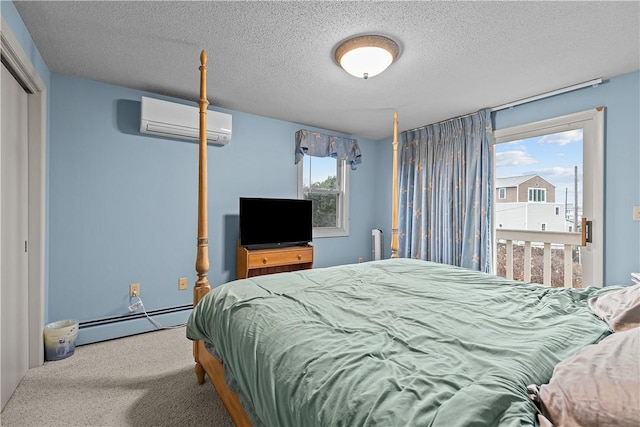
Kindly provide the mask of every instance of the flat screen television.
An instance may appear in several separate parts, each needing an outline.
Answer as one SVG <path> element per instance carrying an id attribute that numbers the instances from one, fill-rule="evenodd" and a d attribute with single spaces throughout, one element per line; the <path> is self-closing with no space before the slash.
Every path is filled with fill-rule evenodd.
<path id="1" fill-rule="evenodd" d="M 250 249 L 270 248 L 290 246 L 305 245 L 312 241 L 312 201 L 300 199 L 258 198 L 242 197 L 239 200 L 239 215 L 240 245 Z"/>

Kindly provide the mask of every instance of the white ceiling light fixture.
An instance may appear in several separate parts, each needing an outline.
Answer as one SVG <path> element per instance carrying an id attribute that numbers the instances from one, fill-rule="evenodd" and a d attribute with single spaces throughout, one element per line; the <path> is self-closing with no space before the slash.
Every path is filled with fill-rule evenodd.
<path id="1" fill-rule="evenodd" d="M 335 51 L 335 58 L 338 64 L 347 72 L 353 76 L 365 79 L 375 76 L 381 73 L 391 65 L 397 58 L 399 51 L 399 47 L 397 43 L 391 39 L 380 35 L 361 35 L 346 40 L 339 45 Z"/>

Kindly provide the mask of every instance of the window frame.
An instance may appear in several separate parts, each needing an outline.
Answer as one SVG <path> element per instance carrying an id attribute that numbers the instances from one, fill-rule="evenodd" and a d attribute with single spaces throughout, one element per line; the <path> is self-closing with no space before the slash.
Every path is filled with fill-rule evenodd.
<path id="1" fill-rule="evenodd" d="M 547 198 L 546 197 L 546 188 L 534 187 L 529 187 L 528 190 L 528 194 L 527 201 L 531 203 L 546 203 Z M 536 193 L 534 192 L 540 192 L 541 197 L 542 195 L 542 200 L 536 200 L 532 199 L 531 195 Z"/>
<path id="2" fill-rule="evenodd" d="M 501 199 L 506 199 L 506 187 L 502 187 L 498 188 L 498 198 Z"/>
<path id="3" fill-rule="evenodd" d="M 500 129 L 494 130 L 494 144 L 498 144 L 576 129 L 582 129 L 583 135 L 583 172 L 588 168 L 590 177 L 583 182 L 588 183 L 590 188 L 583 190 L 583 216 L 592 219 L 593 223 L 601 226 L 594 226 L 592 233 L 592 242 L 588 244 L 588 250 L 584 251 L 582 262 L 584 284 L 597 287 L 603 287 L 604 276 L 604 181 L 605 107 L 600 106 L 583 111 L 522 124 Z M 492 271 L 496 271 L 495 244 Z M 495 235 L 495 225 L 492 218 L 493 241 L 496 242 Z"/>
<path id="4" fill-rule="evenodd" d="M 345 159 L 332 159 L 336 162 L 336 176 L 339 188 L 340 189 L 330 192 L 338 194 L 337 223 L 337 227 L 313 227 L 313 238 L 345 237 L 349 236 L 349 168 Z M 299 199 L 304 199 L 304 159 L 297 164 L 297 189 Z M 316 156 L 309 156 L 310 162 Z"/>

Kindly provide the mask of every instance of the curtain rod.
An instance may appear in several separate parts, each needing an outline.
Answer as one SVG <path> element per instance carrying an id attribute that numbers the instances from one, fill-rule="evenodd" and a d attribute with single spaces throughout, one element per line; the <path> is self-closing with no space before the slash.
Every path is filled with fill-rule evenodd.
<path id="1" fill-rule="evenodd" d="M 515 101 L 495 107 L 490 108 L 491 112 L 497 111 L 513 107 L 519 105 L 564 93 L 590 86 L 596 87 L 603 82 L 601 78 L 597 78 L 592 80 L 580 83 L 541 94 Z M 466 117 L 476 113 L 474 112 L 448 119 L 415 128 L 403 132 L 410 132 L 430 126 L 465 117 Z"/>
<path id="2" fill-rule="evenodd" d="M 579 89 L 590 86 L 596 87 L 602 82 L 602 78 L 598 78 L 592 80 L 580 83 L 541 94 L 505 104 L 491 108 L 491 111 L 497 111 L 509 108 L 526 103 L 546 98 L 571 91 Z"/>
<path id="3" fill-rule="evenodd" d="M 411 132 L 428 127 L 428 126 L 432 126 L 440 124 L 454 120 L 464 118 L 472 115 L 477 113 L 478 112 L 473 112 L 451 118 L 432 123 L 408 130 L 401 132 Z"/>

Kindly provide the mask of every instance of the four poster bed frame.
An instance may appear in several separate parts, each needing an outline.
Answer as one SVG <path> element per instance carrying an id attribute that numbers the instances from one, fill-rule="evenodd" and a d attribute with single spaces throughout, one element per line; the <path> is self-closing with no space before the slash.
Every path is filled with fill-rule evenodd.
<path id="1" fill-rule="evenodd" d="M 197 280 L 194 288 L 193 303 L 194 307 L 211 289 L 207 275 L 209 268 L 208 245 L 208 211 L 206 117 L 208 102 L 206 89 L 207 55 L 203 49 L 200 56 L 200 97 L 198 101 L 199 109 L 199 151 L 198 196 L 198 226 L 196 266 Z M 207 375 L 233 421 L 237 427 L 248 427 L 252 426 L 250 419 L 241 404 L 237 394 L 229 389 L 225 380 L 223 364 L 206 349 L 204 341 L 193 341 L 193 353 L 195 361 L 195 371 L 198 383 L 203 384 Z M 398 114 L 394 111 L 393 134 L 393 185 L 391 257 L 397 258 L 398 241 L 397 212 L 397 152 Z"/>
<path id="2" fill-rule="evenodd" d="M 438 425 L 496 424 L 497 420 L 513 425 L 515 418 L 533 421 L 533 417 L 547 410 L 558 425 L 599 425 L 595 422 L 563 422 L 565 414 L 594 415 L 598 420 L 606 412 L 616 421 L 602 425 L 636 425 L 639 416 L 628 408 L 640 408 L 637 396 L 638 380 L 629 382 L 629 368 L 637 365 L 640 336 L 637 307 L 640 296 L 621 288 L 608 301 L 602 289 L 558 289 L 510 280 L 464 268 L 406 258 L 393 259 L 257 277 L 211 290 L 207 275 L 209 269 L 207 209 L 206 76 L 207 55 L 203 50 L 200 57 L 198 224 L 194 309 L 187 325 L 187 338 L 192 339 L 197 381 L 202 385 L 207 374 L 236 427 L 252 426 L 249 412 L 268 425 L 284 424 L 313 426 L 321 419 L 325 424 Z M 398 114 L 394 111 L 392 149 L 393 173 L 391 258 L 398 258 Z M 598 387 L 583 387 L 581 382 L 599 372 L 619 372 L 620 381 L 609 373 L 598 380 Z M 603 402 L 602 396 L 610 396 L 607 410 L 584 409 L 579 402 Z M 613 380 L 606 392 L 597 396 L 581 396 L 580 390 L 600 389 L 603 381 Z M 225 381 L 225 368 L 242 394 L 246 408 Z M 563 396 L 562 403 L 571 403 L 555 415 L 553 407 L 558 403 L 554 396 Z M 537 391 L 539 406 L 531 402 L 530 386 L 541 384 Z M 317 346 L 307 344 L 307 337 L 314 336 L 326 351 L 320 354 Z M 597 351 L 592 359 L 587 352 L 576 360 L 569 356 L 583 350 Z M 357 300 L 346 316 L 337 300 L 346 305 Z M 619 405 L 619 396 L 630 396 L 637 400 Z M 341 381 L 326 381 L 325 372 L 332 372 Z M 581 385 L 565 396 L 560 393 L 572 384 Z M 286 342 L 271 338 L 285 330 Z M 263 328 L 256 318 L 277 326 Z M 576 371 L 554 371 L 563 364 Z M 370 337 L 388 337 L 372 345 Z M 359 302 L 364 295 L 375 303 Z M 385 299 L 384 308 L 376 302 Z M 375 393 L 381 387 L 384 397 Z"/>

